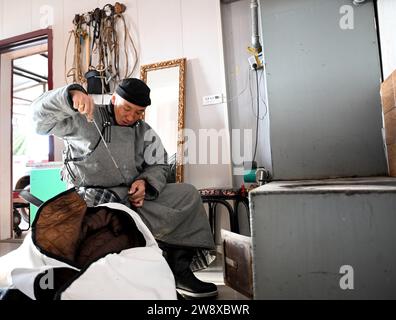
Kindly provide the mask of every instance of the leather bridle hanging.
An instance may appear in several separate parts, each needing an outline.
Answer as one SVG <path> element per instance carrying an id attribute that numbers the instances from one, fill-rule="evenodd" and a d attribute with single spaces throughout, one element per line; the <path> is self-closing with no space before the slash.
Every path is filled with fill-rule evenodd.
<path id="1" fill-rule="evenodd" d="M 124 78 L 130 77 L 136 70 L 138 63 L 138 53 L 134 42 L 128 28 L 123 14 L 126 9 L 125 5 L 117 2 L 114 6 L 110 4 L 106 4 L 102 9 L 98 8 L 90 12 L 81 15 L 77 14 L 73 21 L 73 30 L 71 30 L 65 54 L 65 70 L 66 84 L 71 76 L 72 82 L 87 86 L 88 93 L 94 93 L 98 94 L 110 92 L 111 87 L 114 89 L 119 82 Z M 67 57 L 72 37 L 74 45 L 73 62 L 71 69 L 67 70 Z M 122 48 L 123 50 L 124 59 L 120 59 L 120 54 Z M 122 66 L 120 61 L 124 61 Z M 128 54 L 131 50 L 131 56 Z"/>

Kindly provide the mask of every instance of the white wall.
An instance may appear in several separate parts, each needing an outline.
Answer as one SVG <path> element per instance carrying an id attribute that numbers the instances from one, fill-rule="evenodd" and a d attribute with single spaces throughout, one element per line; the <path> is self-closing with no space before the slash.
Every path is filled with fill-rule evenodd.
<path id="1" fill-rule="evenodd" d="M 383 64 L 384 74 L 384 80 L 396 69 L 396 40 L 395 36 L 396 32 L 396 2 L 393 0 L 378 0 L 379 29 L 380 31 L 381 44 Z"/>
<path id="2" fill-rule="evenodd" d="M 139 50 L 141 64 L 152 63 L 171 59 L 184 57 L 188 58 L 187 71 L 186 96 L 186 112 L 185 127 L 195 130 L 198 137 L 198 129 L 205 129 L 228 130 L 228 121 L 226 104 L 221 104 L 208 107 L 202 107 L 202 96 L 220 93 L 226 93 L 220 11 L 220 0 L 127 0 L 122 2 L 127 6 L 126 19 Z M 54 88 L 65 85 L 64 74 L 64 54 L 68 37 L 75 13 L 87 12 L 97 7 L 103 7 L 109 1 L 95 0 L 20 0 L 10 1 L 0 0 L 0 39 L 6 38 L 40 29 L 43 15 L 39 11 L 46 5 L 54 10 L 53 32 L 54 36 Z M 186 165 L 185 170 L 185 181 L 199 187 L 231 186 L 231 168 L 230 164 L 218 165 Z M 57 141 L 56 146 L 56 160 L 59 160 L 63 145 Z M 229 142 L 227 138 L 222 147 L 229 157 Z M 134 76 L 139 78 L 139 71 Z"/>
<path id="3" fill-rule="evenodd" d="M 252 139 L 246 141 L 251 144 L 252 153 L 254 153 L 257 119 L 257 100 L 256 77 L 255 72 L 251 70 L 248 60 L 251 55 L 247 49 L 251 45 L 252 39 L 252 30 L 250 0 L 242 0 L 234 2 L 222 4 L 222 15 L 226 70 L 226 77 L 227 81 L 230 125 L 232 129 L 248 130 L 252 130 Z M 269 115 L 267 105 L 268 104 L 266 92 L 266 79 L 263 68 L 258 71 L 259 87 L 259 103 L 260 117 L 258 131 L 258 146 L 256 158 L 258 167 L 264 167 L 272 171 L 270 142 L 269 129 Z M 234 187 L 239 187 L 243 182 L 244 178 L 237 169 L 242 166 L 236 155 L 240 155 L 244 154 L 244 160 L 249 161 L 253 155 L 245 154 L 244 149 L 243 138 L 239 146 L 234 140 L 232 146 L 232 152 L 234 165 L 233 178 Z M 262 36 L 259 41 L 262 42 Z"/>

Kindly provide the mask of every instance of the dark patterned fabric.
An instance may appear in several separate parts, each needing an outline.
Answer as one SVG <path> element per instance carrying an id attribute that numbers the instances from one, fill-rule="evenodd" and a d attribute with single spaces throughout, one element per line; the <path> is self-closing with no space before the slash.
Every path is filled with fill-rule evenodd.
<path id="1" fill-rule="evenodd" d="M 84 200 L 87 204 L 88 207 L 93 207 L 101 204 L 115 202 L 115 203 L 119 203 L 121 202 L 119 197 L 114 193 L 107 189 L 101 188 L 88 188 L 82 187 L 78 189 L 78 193 Z"/>
<path id="2" fill-rule="evenodd" d="M 252 184 L 247 188 L 243 185 L 242 184 L 241 188 L 235 189 L 237 188 L 207 188 L 199 189 L 201 196 L 221 196 L 225 197 L 230 196 L 230 197 L 234 196 L 238 196 L 247 197 L 249 192 L 259 186 L 256 184 Z"/>
<path id="3" fill-rule="evenodd" d="M 203 196 L 236 196 L 241 195 L 241 189 L 234 189 L 228 188 L 230 189 L 224 188 L 205 188 L 203 189 L 199 189 L 199 193 Z"/>
<path id="4" fill-rule="evenodd" d="M 239 191 L 239 189 L 215 188 L 205 188 L 199 190 L 201 196 L 235 196 L 240 194 Z"/>

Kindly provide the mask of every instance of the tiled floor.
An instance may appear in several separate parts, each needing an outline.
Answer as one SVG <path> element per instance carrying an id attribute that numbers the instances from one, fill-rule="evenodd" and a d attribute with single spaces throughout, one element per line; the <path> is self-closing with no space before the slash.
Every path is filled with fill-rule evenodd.
<path id="1" fill-rule="evenodd" d="M 220 254 L 210 267 L 202 271 L 197 272 L 196 275 L 200 280 L 215 283 L 218 287 L 218 291 L 219 293 L 216 299 L 219 300 L 247 300 L 248 298 L 234 290 L 224 285 L 223 274 L 222 260 L 222 256 Z M 0 241 L 0 257 L 15 249 L 21 244 L 21 240 L 14 240 L 10 239 L 12 240 Z"/>

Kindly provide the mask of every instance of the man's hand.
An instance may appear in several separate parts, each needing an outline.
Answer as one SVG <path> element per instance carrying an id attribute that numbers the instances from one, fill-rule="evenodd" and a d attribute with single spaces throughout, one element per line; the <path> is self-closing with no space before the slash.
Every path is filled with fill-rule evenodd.
<path id="1" fill-rule="evenodd" d="M 77 110 L 82 114 L 86 116 L 89 122 L 93 121 L 94 102 L 92 97 L 89 96 L 83 92 L 76 90 L 71 90 L 70 93 L 73 103 L 73 108 Z"/>
<path id="2" fill-rule="evenodd" d="M 145 180 L 136 180 L 131 186 L 131 187 L 128 193 L 129 197 L 129 200 L 134 207 L 139 208 L 143 206 L 145 195 L 146 184 Z"/>

